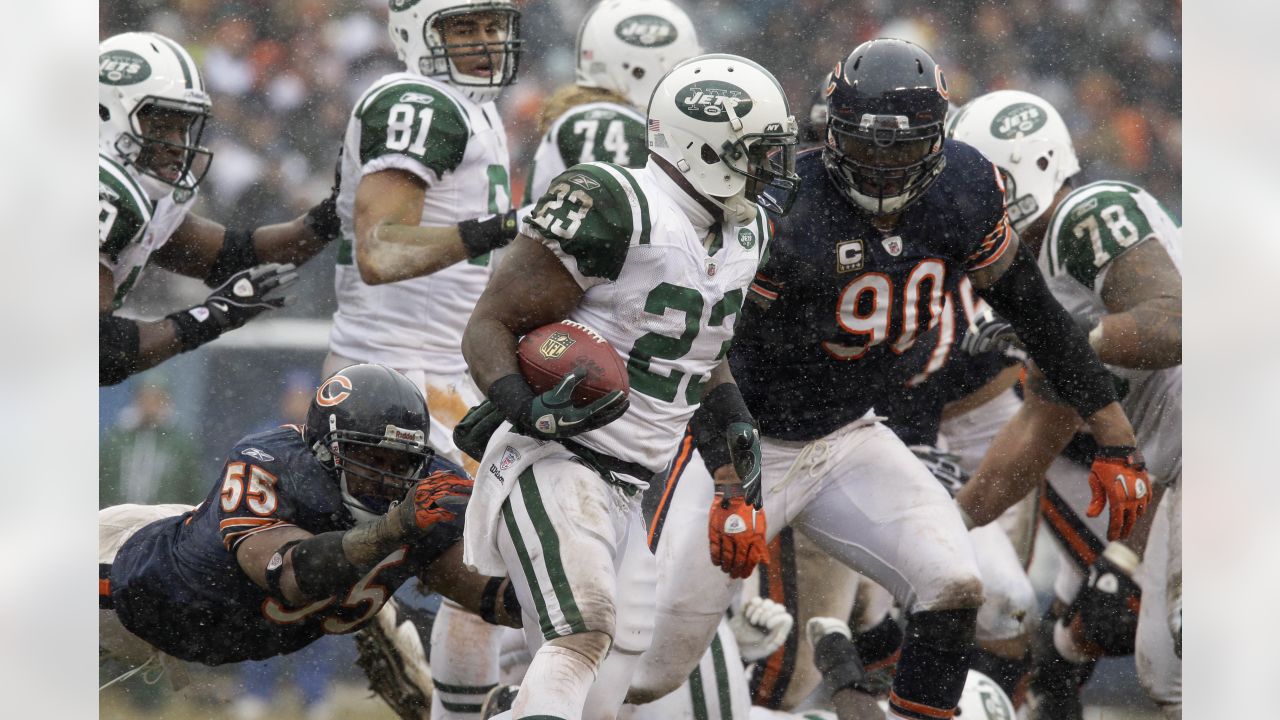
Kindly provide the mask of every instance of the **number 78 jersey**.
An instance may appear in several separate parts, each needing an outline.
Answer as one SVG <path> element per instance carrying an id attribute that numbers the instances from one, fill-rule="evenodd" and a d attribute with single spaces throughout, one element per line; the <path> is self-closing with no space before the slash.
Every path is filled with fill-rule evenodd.
<path id="1" fill-rule="evenodd" d="M 521 233 L 540 240 L 555 253 L 586 293 L 569 318 L 599 332 L 625 360 L 631 387 L 629 411 L 613 423 L 574 438 L 581 444 L 657 471 L 667 462 L 700 400 L 711 372 L 726 355 L 746 291 L 766 250 L 770 231 L 762 211 L 747 225 L 720 224 L 695 198 L 692 189 L 677 184 L 652 162 L 634 171 L 608 163 L 579 164 L 556 177 L 522 223 Z"/>

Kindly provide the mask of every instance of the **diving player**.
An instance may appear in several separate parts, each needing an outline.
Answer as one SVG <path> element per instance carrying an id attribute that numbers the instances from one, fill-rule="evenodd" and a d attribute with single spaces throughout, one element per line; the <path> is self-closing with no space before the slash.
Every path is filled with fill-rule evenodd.
<path id="1" fill-rule="evenodd" d="M 872 407 L 929 365 L 903 361 L 912 346 L 936 342 L 947 275 L 967 272 L 978 294 L 1017 325 L 1033 358 L 1044 367 L 1055 388 L 1077 408 L 1111 451 L 1096 462 L 1111 477 L 1145 482 L 1145 472 L 1134 456 L 1134 436 L 1105 371 L 1082 334 L 1054 298 L 1008 222 L 998 171 L 974 149 L 942 137 L 948 96 L 943 73 L 925 51 L 902 40 L 877 39 L 859 46 L 834 71 L 828 90 L 828 145 L 797 158 L 805 190 L 791 216 L 775 219 L 778 239 L 755 282 L 729 361 L 751 414 L 760 424 L 769 533 L 791 524 L 835 556 L 891 591 L 909 619 L 890 702 L 891 717 L 950 718 L 962 691 L 982 589 L 963 521 L 950 497 L 908 448 L 876 419 Z M 690 511 L 704 502 L 703 483 L 680 482 L 673 498 L 668 530 L 683 535 L 659 561 L 681 571 L 660 585 L 658 630 L 633 684 L 633 695 L 661 696 L 681 682 L 712 633 L 733 586 L 730 579 L 710 572 L 696 550 L 707 536 Z M 1114 516 L 1134 513 L 1136 501 L 1115 488 L 1109 496 Z M 725 461 L 712 459 L 708 472 Z"/>
<path id="2" fill-rule="evenodd" d="M 1068 717 L 1079 714 L 1078 686 L 1099 654 L 1127 654 L 1136 638 L 1140 681 L 1169 717 L 1181 716 L 1180 602 L 1180 547 L 1171 544 L 1171 537 L 1180 537 L 1180 515 L 1175 512 L 1181 476 L 1181 228 L 1152 195 L 1129 183 L 1103 180 L 1074 189 L 1069 181 L 1076 169 L 1052 161 L 1071 152 L 1072 140 L 1056 109 L 1040 97 L 1020 91 L 1000 91 L 979 97 L 962 108 L 951 132 L 990 156 L 1005 176 L 1009 204 L 1032 223 L 1023 235 L 1052 291 L 1070 312 L 1110 371 L 1150 471 L 1153 487 L 1129 486 L 1136 498 L 1160 503 L 1149 527 L 1142 520 L 1129 540 L 1114 514 L 1107 524 L 1099 517 L 1109 475 L 1089 474 L 1092 499 L 1084 490 L 1085 468 L 1057 456 L 1070 441 L 1081 420 L 1035 367 L 1029 373 L 1025 403 L 1000 433 L 958 500 L 976 522 L 983 523 L 1023 496 L 1047 473 L 1049 481 L 1042 507 L 1044 517 L 1074 562 L 1064 562 L 1055 589 L 1057 601 L 1045 620 L 1054 638 L 1039 648 L 1031 689 L 1038 717 Z M 1016 340 L 1006 322 L 990 317 L 978 324 L 976 349 L 990 349 Z M 1135 623 L 1140 585 L 1144 590 Z"/>
<path id="3" fill-rule="evenodd" d="M 213 155 L 199 144 L 212 106 L 195 62 L 183 47 L 158 33 L 132 32 L 110 37 L 99 44 L 99 384 L 110 385 L 208 342 L 286 301 L 277 291 L 298 279 L 293 266 L 310 258 L 339 234 L 334 193 L 294 221 L 256 228 L 228 228 L 190 212 Z M 204 303 L 149 323 L 115 314 L 150 261 L 176 273 L 203 280 L 215 290 Z"/>
<path id="4" fill-rule="evenodd" d="M 471 607 L 479 607 L 487 591 L 503 598 L 497 619 L 518 625 L 513 595 L 460 567 L 461 513 L 471 492 L 471 481 L 458 466 L 436 457 L 426 444 L 429 413 L 421 393 L 407 378 L 384 366 L 356 364 L 326 379 L 315 392 L 304 426 L 287 425 L 243 438 L 232 450 L 217 481 L 200 505 L 114 506 L 99 511 L 100 643 L 104 654 L 142 665 L 164 655 L 208 665 L 271 657 L 299 649 L 324 635 L 353 632 L 369 622 L 401 583 L 417 574 L 443 593 Z"/>

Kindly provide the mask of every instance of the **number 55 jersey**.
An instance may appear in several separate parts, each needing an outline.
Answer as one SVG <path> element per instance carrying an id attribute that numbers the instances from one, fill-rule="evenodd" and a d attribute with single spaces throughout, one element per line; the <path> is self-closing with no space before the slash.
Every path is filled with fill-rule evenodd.
<path id="1" fill-rule="evenodd" d="M 343 597 L 328 597 L 300 607 L 288 607 L 251 580 L 236 561 L 237 548 L 248 537 L 271 529 L 294 526 L 315 534 L 354 527 L 355 520 L 343 504 L 337 479 L 314 457 L 296 426 L 289 425 L 245 437 L 235 446 L 224 466 L 222 477 L 201 504 L 186 512 L 146 524 L 127 538 L 99 574 L 106 581 L 99 595 L 128 630 L 161 651 L 181 659 L 210 665 L 258 659 L 294 652 L 326 634 L 349 633 L 365 625 L 404 581 L 422 570 L 462 537 L 462 518 L 436 525 L 421 542 L 392 551 Z M 465 474 L 458 466 L 436 457 L 426 471 Z M 119 506 L 100 511 L 104 514 L 139 506 Z"/>
<path id="2" fill-rule="evenodd" d="M 466 322 L 489 277 L 489 255 L 457 263 L 428 276 L 380 285 L 366 285 L 359 273 L 354 222 L 356 190 L 364 177 L 387 169 L 408 173 L 426 185 L 421 226 L 450 227 L 461 221 L 507 212 L 510 208 L 509 157 L 505 129 L 493 102 L 477 104 L 446 83 L 402 71 L 382 77 L 357 101 L 349 120 L 341 155 L 341 190 L 337 201 L 342 230 L 338 252 L 335 284 L 338 307 L 330 337 L 331 351 L 344 357 L 385 364 L 403 370 L 424 370 L 443 375 L 466 372 L 459 345 Z"/>

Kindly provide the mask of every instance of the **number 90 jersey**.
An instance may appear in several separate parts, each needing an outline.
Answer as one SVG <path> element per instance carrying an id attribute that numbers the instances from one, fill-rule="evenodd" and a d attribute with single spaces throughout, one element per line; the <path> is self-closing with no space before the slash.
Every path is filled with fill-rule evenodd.
<path id="1" fill-rule="evenodd" d="M 437 524 L 419 543 L 396 550 L 380 562 L 344 596 L 326 598 L 301 607 L 287 607 L 251 580 L 237 563 L 236 550 L 251 534 L 293 525 L 314 534 L 351 529 L 356 523 L 342 501 L 338 483 L 306 446 L 297 426 L 288 425 L 243 438 L 230 453 L 221 477 L 201 504 L 185 514 L 159 520 L 140 529 L 124 543 L 110 566 L 110 601 L 124 627 L 160 650 L 181 659 L 210 665 L 261 659 L 298 650 L 326 634 L 347 633 L 364 626 L 404 581 L 424 568 L 462 537 L 462 518 Z M 437 457 L 427 470 L 466 475 L 462 468 Z"/>
<path id="2" fill-rule="evenodd" d="M 803 189 L 790 213 L 775 220 L 775 240 L 750 291 L 769 306 L 741 329 L 730 356 L 732 371 L 764 435 L 787 440 L 810 440 L 827 435 L 901 393 L 904 383 L 925 381 L 917 375 L 938 369 L 931 359 L 939 345 L 943 321 L 959 298 L 952 297 L 964 273 L 993 264 L 1010 246 L 1014 235 L 1006 214 L 1000 177 L 993 164 L 972 147 L 956 140 L 944 141 L 945 168 L 922 197 L 903 211 L 891 232 L 878 231 L 867 214 L 847 201 L 828 177 L 818 148 L 796 158 Z"/>
<path id="3" fill-rule="evenodd" d="M 419 369 L 441 374 L 462 373 L 466 368 L 460 350 L 462 334 L 471 311 L 489 277 L 489 255 L 456 264 L 428 276 L 375 286 L 364 283 L 358 271 L 355 248 L 354 208 L 357 189 L 363 176 L 385 170 L 408 172 L 426 184 L 421 226 L 447 227 L 462 221 L 507 212 L 510 208 L 509 156 L 505 129 L 493 103 L 476 104 L 446 83 L 402 71 L 382 77 L 358 100 L 349 119 L 341 157 L 341 188 L 337 203 L 342 235 L 338 251 L 335 283 L 338 307 L 330 337 L 331 349 L 342 356 L 404 369 Z"/>
<path id="4" fill-rule="evenodd" d="M 521 232 L 540 241 L 555 253 L 586 293 L 568 318 L 597 330 L 625 360 L 631 388 L 630 407 L 625 415 L 602 428 L 574 437 L 585 446 L 656 471 L 665 465 L 699 402 L 710 374 L 726 354 L 745 293 L 769 242 L 768 225 L 761 210 L 749 225 L 720 224 L 698 200 L 690 187 L 677 184 L 652 162 L 639 171 L 607 163 L 579 164 L 556 177 L 522 223 Z"/>

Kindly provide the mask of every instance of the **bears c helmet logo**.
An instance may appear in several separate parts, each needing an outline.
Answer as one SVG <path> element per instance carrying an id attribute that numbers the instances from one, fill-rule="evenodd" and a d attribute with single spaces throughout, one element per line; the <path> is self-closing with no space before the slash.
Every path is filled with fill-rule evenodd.
<path id="1" fill-rule="evenodd" d="M 339 374 L 331 377 L 317 389 L 316 400 L 317 404 L 323 407 L 330 407 L 341 403 L 351 394 L 352 384 L 348 378 Z"/>

